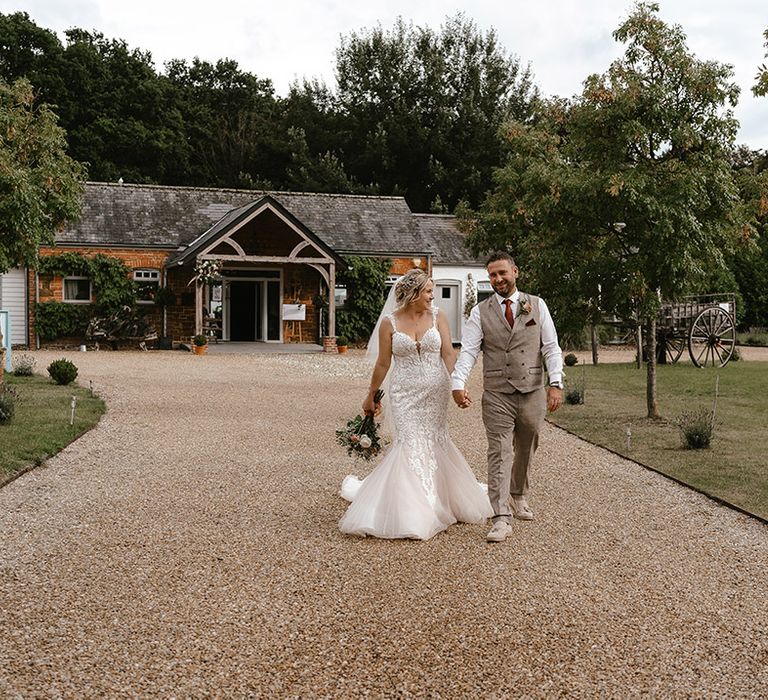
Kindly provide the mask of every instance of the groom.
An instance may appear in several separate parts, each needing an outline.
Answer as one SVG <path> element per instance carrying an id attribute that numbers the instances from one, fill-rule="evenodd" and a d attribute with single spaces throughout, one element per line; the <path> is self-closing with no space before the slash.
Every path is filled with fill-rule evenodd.
<path id="1" fill-rule="evenodd" d="M 511 519 L 532 520 L 533 514 L 527 503 L 528 475 L 546 410 L 556 411 L 563 401 L 562 356 L 552 318 L 544 300 L 517 290 L 518 267 L 507 252 L 497 252 L 488 259 L 487 269 L 494 294 L 473 308 L 464 330 L 461 351 L 452 376 L 453 398 L 459 407 L 466 408 L 473 403 L 464 386 L 481 350 L 483 354 L 483 381 L 482 414 L 488 440 L 488 493 L 494 513 L 492 529 L 487 533 L 487 541 L 502 542 L 512 530 Z M 542 358 L 548 374 L 548 385 L 546 389 Z"/>

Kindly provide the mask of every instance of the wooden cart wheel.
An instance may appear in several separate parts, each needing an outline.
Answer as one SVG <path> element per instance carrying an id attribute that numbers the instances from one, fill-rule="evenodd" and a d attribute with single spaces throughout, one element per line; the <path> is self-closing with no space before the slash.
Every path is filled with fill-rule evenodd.
<path id="1" fill-rule="evenodd" d="M 735 323 L 731 315 L 721 307 L 710 307 L 703 310 L 696 318 L 691 328 L 688 339 L 688 347 L 691 360 L 697 367 L 716 366 L 722 367 L 727 364 L 733 353 L 736 337 Z"/>
<path id="2" fill-rule="evenodd" d="M 685 348 L 686 342 L 685 336 L 681 334 L 679 335 L 670 333 L 664 337 L 666 353 L 669 362 L 674 364 L 678 362 Z"/>

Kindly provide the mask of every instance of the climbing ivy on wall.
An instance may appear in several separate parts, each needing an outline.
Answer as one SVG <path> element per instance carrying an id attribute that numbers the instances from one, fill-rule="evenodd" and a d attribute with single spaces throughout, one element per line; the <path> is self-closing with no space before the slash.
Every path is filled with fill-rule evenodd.
<path id="1" fill-rule="evenodd" d="M 136 286 L 131 277 L 131 269 L 119 259 L 101 254 L 89 257 L 76 252 L 67 252 L 59 254 L 38 257 L 36 269 L 39 274 L 62 276 L 82 276 L 90 279 L 95 300 L 94 304 L 71 304 L 58 301 L 43 302 L 35 304 L 35 325 L 36 331 L 42 339 L 49 340 L 60 337 L 83 336 L 92 316 L 108 316 L 118 312 L 124 307 L 134 308 L 136 304 Z"/>
<path id="2" fill-rule="evenodd" d="M 61 337 L 81 337 L 85 335 L 92 311 L 90 305 L 81 305 L 69 304 L 56 301 L 35 303 L 35 330 L 41 339 L 50 340 Z"/>
<path id="3" fill-rule="evenodd" d="M 355 341 L 367 340 L 374 326 L 384 304 L 386 295 L 386 281 L 392 260 L 355 256 L 345 256 L 346 268 L 340 269 L 337 278 L 337 282 L 347 287 L 347 298 L 345 306 L 337 312 L 337 333 Z"/>
<path id="4" fill-rule="evenodd" d="M 90 257 L 74 252 L 38 257 L 37 273 L 64 276 L 84 276 L 90 279 L 95 299 L 94 309 L 97 314 L 106 315 L 114 313 L 124 306 L 134 306 L 136 302 L 136 287 L 130 276 L 131 270 L 122 260 L 101 254 Z"/>

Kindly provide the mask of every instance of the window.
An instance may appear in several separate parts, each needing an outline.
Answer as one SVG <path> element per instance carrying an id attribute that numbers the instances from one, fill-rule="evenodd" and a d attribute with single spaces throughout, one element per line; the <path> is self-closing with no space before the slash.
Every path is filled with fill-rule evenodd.
<path id="1" fill-rule="evenodd" d="M 441 297 L 444 299 L 450 299 L 451 297 L 451 288 L 446 286 L 447 287 L 442 287 L 441 292 Z"/>
<path id="2" fill-rule="evenodd" d="M 489 281 L 477 281 L 477 299 L 478 303 L 484 300 L 493 294 L 493 290 Z"/>
<path id="3" fill-rule="evenodd" d="M 91 303 L 91 284 L 89 278 L 85 277 L 65 277 L 63 283 L 63 301 L 71 303 Z"/>
<path id="4" fill-rule="evenodd" d="M 149 269 L 138 269 L 133 271 L 133 278 L 137 288 L 137 302 L 143 304 L 149 304 L 154 303 L 155 294 L 159 286 L 160 278 L 160 271 Z"/>

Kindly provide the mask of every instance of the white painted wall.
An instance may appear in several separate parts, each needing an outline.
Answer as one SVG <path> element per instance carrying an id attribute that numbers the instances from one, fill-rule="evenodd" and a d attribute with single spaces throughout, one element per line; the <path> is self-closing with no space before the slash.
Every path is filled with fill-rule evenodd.
<path id="1" fill-rule="evenodd" d="M 16 345 L 27 345 L 27 303 L 26 270 L 18 267 L 0 276 L 0 309 L 10 312 L 11 318 L 11 344 Z"/>
<path id="2" fill-rule="evenodd" d="M 453 266 L 446 266 L 434 264 L 432 270 L 432 278 L 438 287 L 440 281 L 448 281 L 457 282 L 459 286 L 459 307 L 458 320 L 451 324 L 451 328 L 454 342 L 458 343 L 463 332 L 465 320 L 463 313 L 467 284 L 467 275 L 471 273 L 475 285 L 480 281 L 489 281 L 486 269 L 482 266 L 467 267 Z"/>

